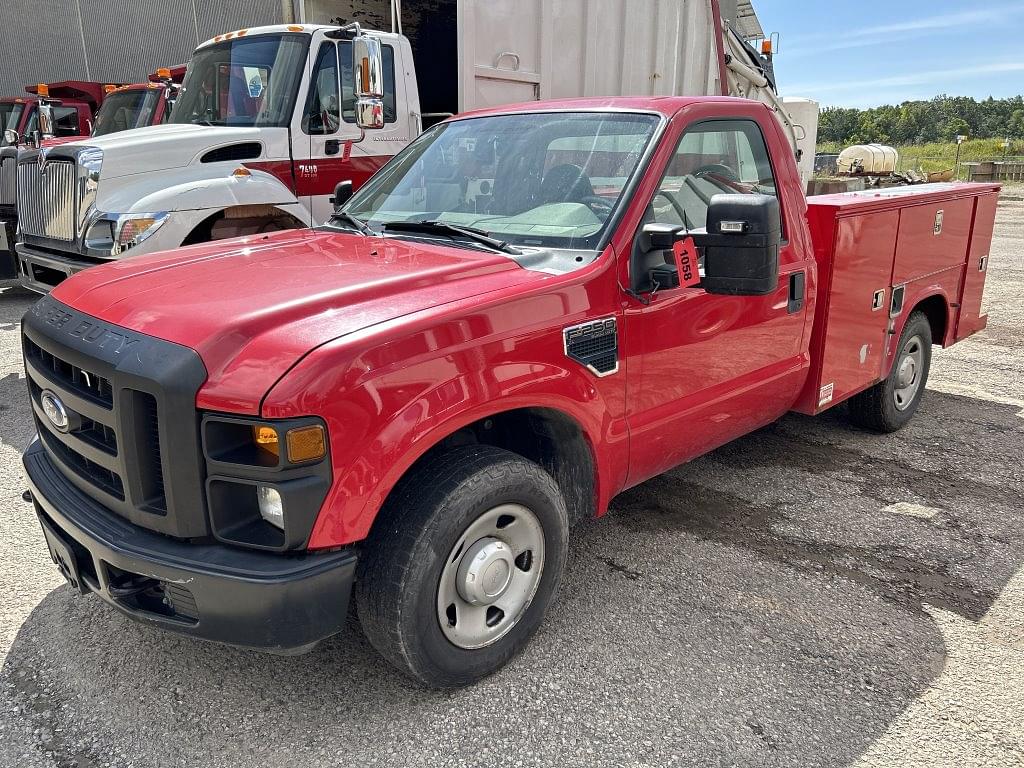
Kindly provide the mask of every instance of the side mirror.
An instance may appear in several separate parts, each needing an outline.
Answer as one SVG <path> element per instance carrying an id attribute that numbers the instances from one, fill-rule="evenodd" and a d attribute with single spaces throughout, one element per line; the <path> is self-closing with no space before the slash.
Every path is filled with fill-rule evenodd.
<path id="1" fill-rule="evenodd" d="M 355 109 L 357 125 L 364 130 L 384 128 L 384 113 L 383 100 L 384 92 L 383 59 L 380 41 L 376 38 L 358 33 L 352 40 L 353 63 L 356 103 Z"/>
<path id="2" fill-rule="evenodd" d="M 339 211 L 351 197 L 353 193 L 353 182 L 350 180 L 345 180 L 338 183 L 335 187 L 334 194 L 330 199 L 335 211 Z"/>
<path id="3" fill-rule="evenodd" d="M 4 141 L 8 144 L 13 146 L 19 144 L 21 140 L 21 138 L 16 129 L 6 129 L 3 133 Z"/>
<path id="4" fill-rule="evenodd" d="M 657 288 L 662 289 L 676 288 L 681 284 L 677 266 L 674 262 L 672 250 L 676 242 L 686 235 L 686 229 L 682 226 L 650 222 L 642 226 L 634 246 L 630 266 L 630 274 L 633 293 L 637 295 L 652 292 Z"/>
<path id="5" fill-rule="evenodd" d="M 46 139 L 54 137 L 54 118 L 52 106 L 46 102 L 41 102 L 38 107 L 38 118 L 39 132 L 44 139 Z"/>
<path id="6" fill-rule="evenodd" d="M 730 295 L 767 295 L 778 289 L 779 249 L 782 239 L 781 214 L 777 198 L 769 195 L 719 194 L 711 198 L 707 214 L 706 234 L 694 234 L 694 241 L 704 252 L 704 276 L 700 284 L 708 293 Z"/>

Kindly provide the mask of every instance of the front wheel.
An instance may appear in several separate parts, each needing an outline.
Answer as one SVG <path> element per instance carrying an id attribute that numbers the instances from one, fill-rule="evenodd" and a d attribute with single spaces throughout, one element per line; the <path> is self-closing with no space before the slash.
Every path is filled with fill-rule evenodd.
<path id="1" fill-rule="evenodd" d="M 918 408 L 924 392 L 930 368 L 932 340 L 930 323 L 923 313 L 915 312 L 909 318 L 900 339 L 896 358 L 889 376 L 871 388 L 851 398 L 849 405 L 851 420 L 859 426 L 876 431 L 886 433 L 897 431 L 910 420 Z"/>
<path id="2" fill-rule="evenodd" d="M 356 587 L 357 612 L 365 634 L 377 650 L 395 666 L 431 687 L 446 688 L 469 684 L 496 671 L 524 648 L 540 624 L 557 590 L 566 557 L 568 521 L 564 500 L 552 477 L 536 464 L 508 451 L 488 446 L 467 446 L 435 455 L 405 477 L 392 494 L 362 556 Z"/>

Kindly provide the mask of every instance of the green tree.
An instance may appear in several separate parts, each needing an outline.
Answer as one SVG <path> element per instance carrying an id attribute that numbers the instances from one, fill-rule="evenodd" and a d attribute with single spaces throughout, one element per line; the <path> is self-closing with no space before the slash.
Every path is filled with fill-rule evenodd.
<path id="1" fill-rule="evenodd" d="M 1024 139 L 1024 109 L 1017 109 L 1012 112 L 1009 120 L 1007 121 L 1006 132 L 1007 137 L 1017 139 Z"/>
<path id="2" fill-rule="evenodd" d="M 968 135 L 973 138 L 1024 138 L 1024 96 L 1001 99 L 987 98 L 980 101 L 973 98 L 941 95 L 929 100 L 904 102 L 898 105 L 886 105 L 864 110 L 834 107 L 823 110 L 820 118 L 819 139 L 824 143 L 844 144 L 877 142 L 904 145 L 942 141 L 951 141 L 958 135 Z"/>

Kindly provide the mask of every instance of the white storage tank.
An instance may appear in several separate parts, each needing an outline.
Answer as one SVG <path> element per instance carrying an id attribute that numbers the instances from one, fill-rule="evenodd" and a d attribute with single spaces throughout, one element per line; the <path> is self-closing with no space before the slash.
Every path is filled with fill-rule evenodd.
<path id="1" fill-rule="evenodd" d="M 895 172 L 899 159 L 898 151 L 894 147 L 878 144 L 867 144 L 848 147 L 841 152 L 837 161 L 838 175 L 889 175 Z"/>

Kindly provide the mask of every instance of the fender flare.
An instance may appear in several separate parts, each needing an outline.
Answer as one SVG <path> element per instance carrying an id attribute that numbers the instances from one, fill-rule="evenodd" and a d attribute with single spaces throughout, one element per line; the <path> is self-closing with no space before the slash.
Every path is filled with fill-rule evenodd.
<path id="1" fill-rule="evenodd" d="M 301 402 L 304 410 L 325 416 L 331 436 L 331 454 L 336 473 L 331 490 L 320 511 L 308 542 L 311 548 L 337 546 L 361 540 L 367 535 L 386 499 L 400 479 L 421 457 L 448 437 L 471 424 L 506 412 L 529 408 L 556 412 L 576 425 L 589 450 L 594 472 L 594 503 L 598 516 L 608 507 L 618 475 L 620 484 L 625 480 L 625 466 L 617 467 L 614 451 L 598 449 L 616 440 L 626 441 L 625 429 L 617 430 L 618 423 L 586 369 L 540 361 L 530 362 L 531 382 L 513 391 L 495 392 L 478 372 L 463 366 L 457 374 L 432 381 L 430 385 L 391 408 L 381 394 L 395 391 L 385 375 L 364 377 L 352 369 L 346 373 L 331 365 L 329 356 L 313 354 L 280 381 L 264 399 L 262 413 L 265 418 L 284 418 L 299 412 L 288 404 Z M 322 393 L 347 392 L 343 397 L 316 402 L 320 398 L 308 396 L 311 388 Z M 326 380 L 316 373 L 333 369 Z M 404 372 L 409 380 L 415 379 L 415 373 Z M 558 391 L 553 393 L 552 381 L 558 382 Z M 306 396 L 295 399 L 298 392 L 306 392 Z M 306 367 L 310 380 L 301 369 Z"/>
<path id="2" fill-rule="evenodd" d="M 945 308 L 946 318 L 945 330 L 947 338 L 955 323 L 955 317 L 949 295 L 941 285 L 929 285 L 913 295 L 909 294 L 911 286 L 907 284 L 906 288 L 908 292 L 904 298 L 904 309 L 897 318 L 889 338 L 892 342 L 887 349 L 882 379 L 887 378 L 891 373 L 897 354 L 898 342 L 910 317 L 918 308 L 924 302 L 935 297 L 941 297 Z M 945 339 L 933 339 L 933 344 L 944 345 Z"/>
<path id="3" fill-rule="evenodd" d="M 276 177 L 266 171 L 249 169 L 249 176 L 235 176 L 231 174 L 242 163 L 217 163 L 204 166 L 192 166 L 169 173 L 146 174 L 137 179 L 130 178 L 97 201 L 97 209 L 117 213 L 166 211 L 172 214 L 179 212 L 205 212 L 203 218 L 220 210 L 243 205 L 272 205 L 294 216 L 308 226 L 312 223 L 311 216 L 292 191 Z"/>

